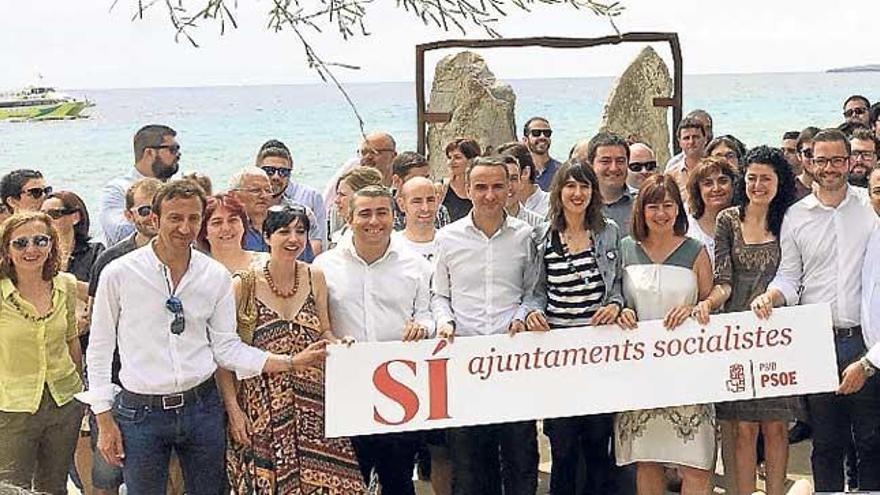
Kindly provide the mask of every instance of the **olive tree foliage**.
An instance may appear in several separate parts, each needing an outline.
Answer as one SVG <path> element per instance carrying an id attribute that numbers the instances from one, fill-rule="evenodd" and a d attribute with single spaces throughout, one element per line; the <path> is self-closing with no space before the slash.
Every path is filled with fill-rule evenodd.
<path id="1" fill-rule="evenodd" d="M 254 6 L 267 7 L 266 28 L 275 32 L 291 31 L 302 46 L 307 64 L 326 82 L 330 81 L 340 90 L 356 116 L 363 133 L 364 123 L 353 102 L 333 72 L 333 68 L 360 69 L 355 65 L 327 60 L 318 54 L 306 35 L 322 32 L 326 29 L 334 28 L 343 39 L 369 35 L 366 7 L 375 0 L 269 0 L 265 1 L 243 0 Z M 613 20 L 623 11 L 623 6 L 617 1 L 607 3 L 602 0 L 394 0 L 396 4 L 426 26 L 434 26 L 445 31 L 456 31 L 466 36 L 468 28 L 482 29 L 489 37 L 503 37 L 496 28 L 498 21 L 513 8 L 528 12 L 536 6 L 565 6 L 606 19 L 614 31 L 620 34 Z M 237 28 L 236 13 L 239 8 L 239 0 L 122 0 L 132 4 L 133 10 L 132 20 L 142 20 L 148 12 L 155 10 L 164 12 L 175 31 L 175 41 L 183 40 L 198 48 L 194 31 L 205 23 L 218 26 L 221 37 L 228 28 Z M 112 10 L 121 0 L 113 0 Z"/>

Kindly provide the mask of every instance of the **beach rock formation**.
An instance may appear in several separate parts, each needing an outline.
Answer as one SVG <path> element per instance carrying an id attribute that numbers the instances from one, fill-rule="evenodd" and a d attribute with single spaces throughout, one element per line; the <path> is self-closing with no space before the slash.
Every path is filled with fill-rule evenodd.
<path id="1" fill-rule="evenodd" d="M 447 170 L 444 148 L 449 142 L 458 137 L 470 137 L 476 139 L 483 149 L 514 140 L 516 135 L 514 110 L 516 97 L 510 85 L 498 82 L 482 57 L 474 52 L 464 51 L 443 58 L 436 66 L 427 111 L 433 113 L 452 113 L 450 122 L 427 124 L 427 151 L 432 173 L 436 178 L 445 177 Z"/>
<path id="2" fill-rule="evenodd" d="M 657 97 L 671 97 L 673 84 L 666 64 L 651 47 L 645 47 L 616 81 L 609 94 L 600 124 L 600 130 L 614 132 L 635 141 L 647 143 L 654 150 L 658 164 L 665 164 L 670 158 L 669 129 L 667 119 L 668 109 L 664 107 L 655 107 L 652 100 Z"/>

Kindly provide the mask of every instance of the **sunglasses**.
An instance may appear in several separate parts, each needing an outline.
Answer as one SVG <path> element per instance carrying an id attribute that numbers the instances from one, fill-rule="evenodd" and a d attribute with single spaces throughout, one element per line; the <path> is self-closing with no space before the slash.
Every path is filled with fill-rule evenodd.
<path id="1" fill-rule="evenodd" d="M 550 138 L 552 135 L 552 129 L 533 129 L 529 130 L 529 135 L 534 138 L 536 138 L 542 135 L 547 138 Z"/>
<path id="2" fill-rule="evenodd" d="M 50 185 L 42 188 L 36 187 L 22 190 L 21 194 L 26 194 L 30 196 L 34 199 L 38 199 L 42 197 L 47 196 L 52 193 L 53 189 Z"/>
<path id="3" fill-rule="evenodd" d="M 863 107 L 855 107 L 857 108 L 849 109 L 843 112 L 843 114 L 846 118 L 850 118 L 854 115 L 862 115 L 866 113 L 867 113 L 867 109 Z"/>
<path id="4" fill-rule="evenodd" d="M 800 153 L 804 158 L 811 159 L 813 158 L 813 153 L 812 149 L 808 148 L 804 148 L 802 149 L 801 149 Z"/>
<path id="5" fill-rule="evenodd" d="M 279 177 L 286 178 L 290 177 L 292 169 L 288 168 L 268 166 L 264 166 L 260 168 L 269 176 L 278 175 Z"/>
<path id="6" fill-rule="evenodd" d="M 629 170 L 636 173 L 640 172 L 644 169 L 645 171 L 650 172 L 654 171 L 657 167 L 657 161 L 648 161 L 646 162 L 631 162 L 627 165 Z"/>
<path id="7" fill-rule="evenodd" d="M 32 244 L 38 248 L 46 248 L 51 242 L 51 238 L 48 236 L 43 234 L 39 234 L 31 237 L 21 237 L 10 241 L 10 245 L 18 251 L 23 251 L 28 248 Z"/>
<path id="8" fill-rule="evenodd" d="M 64 216 L 72 214 L 77 212 L 77 209 L 61 208 L 59 209 L 50 209 L 43 212 L 53 219 L 59 219 Z"/>
<path id="9" fill-rule="evenodd" d="M 171 296 L 166 300 L 165 305 L 166 309 L 171 312 L 174 316 L 170 326 L 171 334 L 178 335 L 182 334 L 185 328 L 185 321 L 182 302 L 177 296 Z"/>
<path id="10" fill-rule="evenodd" d="M 276 205 L 268 208 L 267 212 L 273 214 L 288 214 L 286 213 L 305 215 L 306 211 L 305 207 L 299 205 L 295 205 L 284 204 L 280 205 Z"/>
<path id="11" fill-rule="evenodd" d="M 150 148 L 155 149 L 167 149 L 170 153 L 174 154 L 178 154 L 181 148 L 179 144 L 175 144 L 173 145 L 166 145 L 150 146 Z"/>
<path id="12" fill-rule="evenodd" d="M 152 208 L 151 205 L 143 205 L 133 209 L 132 211 L 136 212 L 140 217 L 145 217 L 149 216 L 152 212 Z"/>

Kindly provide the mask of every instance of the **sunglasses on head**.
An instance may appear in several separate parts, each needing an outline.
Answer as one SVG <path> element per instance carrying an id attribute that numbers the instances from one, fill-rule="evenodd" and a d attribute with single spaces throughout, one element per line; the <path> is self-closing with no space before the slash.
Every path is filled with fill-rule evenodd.
<path id="1" fill-rule="evenodd" d="M 866 113 L 867 113 L 867 109 L 863 107 L 858 107 L 850 109 L 849 109 L 843 112 L 843 114 L 846 118 L 850 118 L 854 115 L 862 115 Z"/>
<path id="2" fill-rule="evenodd" d="M 177 296 L 171 296 L 166 300 L 165 305 L 166 309 L 171 312 L 174 316 L 170 326 L 171 333 L 175 335 L 179 335 L 183 333 L 185 328 L 185 321 L 182 302 Z"/>
<path id="3" fill-rule="evenodd" d="M 23 251 L 32 244 L 38 248 L 46 248 L 51 242 L 51 238 L 47 235 L 40 234 L 29 237 L 20 237 L 10 241 L 10 245 L 18 251 Z"/>
<path id="4" fill-rule="evenodd" d="M 145 217 L 149 216 L 152 212 L 152 208 L 151 205 L 143 205 L 132 209 L 132 211 L 136 212 L 140 217 Z"/>
<path id="5" fill-rule="evenodd" d="M 654 171 L 657 167 L 657 161 L 648 161 L 646 162 L 630 162 L 628 165 L 628 169 L 633 172 L 637 173 L 643 170 L 650 172 Z"/>
<path id="6" fill-rule="evenodd" d="M 285 178 L 290 177 L 292 169 L 288 168 L 280 167 L 266 166 L 260 167 L 266 174 L 270 176 L 277 175 L 280 177 Z"/>
<path id="7" fill-rule="evenodd" d="M 47 196 L 52 193 L 53 189 L 51 186 L 46 186 L 42 188 L 36 187 L 22 190 L 21 194 L 26 194 L 30 196 L 34 199 L 38 199 L 42 197 Z"/>
<path id="8" fill-rule="evenodd" d="M 534 138 L 536 138 L 542 135 L 547 138 L 550 138 L 552 135 L 552 129 L 530 129 L 529 131 L 529 135 Z"/>
<path id="9" fill-rule="evenodd" d="M 64 216 L 72 214 L 77 212 L 77 209 L 64 208 L 60 208 L 56 209 L 50 209 L 43 212 L 53 219 L 59 219 Z"/>

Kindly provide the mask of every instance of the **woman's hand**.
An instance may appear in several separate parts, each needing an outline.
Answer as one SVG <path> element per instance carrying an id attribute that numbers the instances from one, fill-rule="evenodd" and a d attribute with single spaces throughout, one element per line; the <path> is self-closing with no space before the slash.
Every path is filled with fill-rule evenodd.
<path id="1" fill-rule="evenodd" d="M 226 409 L 228 418 L 228 428 L 229 434 L 233 441 L 239 445 L 250 446 L 251 442 L 252 425 L 250 420 L 237 404 L 231 405 L 227 405 Z"/>
<path id="2" fill-rule="evenodd" d="M 549 325 L 544 314 L 540 311 L 532 311 L 527 315 L 525 323 L 528 331 L 550 331 Z"/>
<path id="3" fill-rule="evenodd" d="M 627 330 L 637 329 L 637 316 L 634 310 L 630 308 L 623 308 L 620 312 L 617 318 L 617 323 L 622 329 Z"/>
<path id="4" fill-rule="evenodd" d="M 670 309 L 667 313 L 663 321 L 664 327 L 668 330 L 673 330 L 684 322 L 692 313 L 695 307 L 691 305 L 678 305 Z"/>
<path id="5" fill-rule="evenodd" d="M 711 310 L 712 303 L 708 299 L 699 302 L 692 310 L 692 316 L 702 325 L 707 325 L 709 322 Z"/>
<path id="6" fill-rule="evenodd" d="M 769 293 L 766 292 L 756 297 L 749 306 L 759 319 L 768 319 L 772 313 L 773 307 L 773 299 Z"/>
<path id="7" fill-rule="evenodd" d="M 320 340 L 311 344 L 301 351 L 292 357 L 292 362 L 294 369 L 300 368 L 313 367 L 322 362 L 323 362 L 326 355 L 326 346 L 330 343 L 326 340 Z"/>
<path id="8" fill-rule="evenodd" d="M 405 324 L 403 335 L 403 341 L 417 341 L 423 339 L 427 335 L 427 331 L 425 327 L 417 323 L 413 320 L 407 320 Z"/>
<path id="9" fill-rule="evenodd" d="M 620 313 L 620 306 L 616 303 L 611 303 L 600 308 L 593 316 L 590 321 L 590 326 L 595 326 L 613 324 L 617 319 Z"/>

